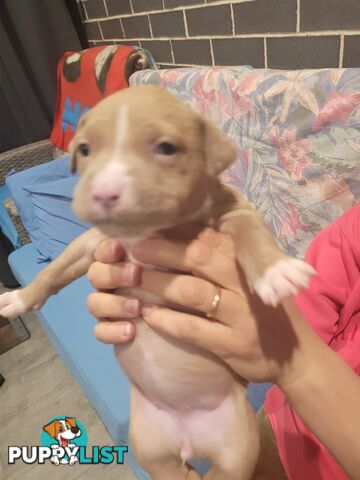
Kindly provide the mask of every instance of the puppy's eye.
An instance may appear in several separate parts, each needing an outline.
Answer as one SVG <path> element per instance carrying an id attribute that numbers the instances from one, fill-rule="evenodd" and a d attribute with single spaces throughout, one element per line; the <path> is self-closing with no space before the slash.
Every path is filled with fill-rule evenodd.
<path id="1" fill-rule="evenodd" d="M 155 153 L 158 154 L 168 156 L 174 155 L 178 151 L 178 147 L 175 145 L 169 142 L 162 142 L 158 144 L 155 149 Z"/>
<path id="2" fill-rule="evenodd" d="M 88 144 L 86 143 L 82 143 L 78 146 L 78 150 L 81 155 L 85 157 L 86 157 L 90 155 L 90 148 Z"/>
<path id="3" fill-rule="evenodd" d="M 64 431 L 64 429 L 61 425 L 61 427 L 59 427 L 59 431 L 62 432 Z"/>

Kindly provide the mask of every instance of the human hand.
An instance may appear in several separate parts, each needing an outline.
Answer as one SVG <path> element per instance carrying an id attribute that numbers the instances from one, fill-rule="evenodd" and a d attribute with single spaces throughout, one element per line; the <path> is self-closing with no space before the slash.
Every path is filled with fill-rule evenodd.
<path id="1" fill-rule="evenodd" d="M 208 229 L 198 238 L 188 244 L 173 243 L 163 239 L 152 239 L 141 243 L 133 249 L 133 255 L 142 262 L 164 266 L 185 273 L 179 274 L 154 270 L 144 270 L 141 277 L 139 267 L 133 266 L 133 285 L 139 285 L 146 290 L 159 296 L 165 300 L 199 312 L 195 314 L 185 313 L 158 306 L 145 305 L 141 310 L 145 320 L 152 328 L 211 351 L 228 364 L 237 373 L 251 381 L 269 381 L 280 382 L 299 373 L 304 364 L 299 359 L 299 351 L 296 331 L 299 323 L 304 323 L 293 303 L 289 300 L 277 309 L 265 307 L 259 299 L 250 293 L 234 260 L 232 242 L 225 236 Z M 109 343 L 118 343 L 131 339 L 135 332 L 135 325 L 117 320 L 124 316 L 124 299 L 109 294 L 95 293 L 89 298 L 89 309 L 96 317 L 115 317 L 115 321 L 102 321 L 97 325 L 96 332 L 98 338 Z M 99 247 L 96 256 L 98 262 L 94 263 L 88 274 L 95 288 L 110 289 L 124 286 L 124 265 L 120 263 L 112 265 L 104 262 L 117 259 L 113 256 L 105 258 L 105 243 L 112 242 L 116 246 L 116 240 L 108 240 Z M 222 298 L 214 315 L 215 321 L 203 317 L 211 310 L 214 298 L 219 290 Z M 128 329 L 128 335 L 123 334 L 124 326 Z M 141 312 L 139 303 L 138 308 L 136 316 Z"/>
<path id="2" fill-rule="evenodd" d="M 126 343 L 132 340 L 135 334 L 136 329 L 135 325 L 131 320 L 141 316 L 141 304 L 138 299 L 127 296 L 122 296 L 113 293 L 113 290 L 120 287 L 127 288 L 135 286 L 139 284 L 141 271 L 140 267 L 129 262 L 122 261 L 125 253 L 120 241 L 115 239 L 106 239 L 100 243 L 96 250 L 94 255 L 95 261 L 90 267 L 88 273 L 88 277 L 93 286 L 99 291 L 88 296 L 88 310 L 97 318 L 99 322 L 94 328 L 94 332 L 97 339 L 105 343 L 112 344 Z"/>

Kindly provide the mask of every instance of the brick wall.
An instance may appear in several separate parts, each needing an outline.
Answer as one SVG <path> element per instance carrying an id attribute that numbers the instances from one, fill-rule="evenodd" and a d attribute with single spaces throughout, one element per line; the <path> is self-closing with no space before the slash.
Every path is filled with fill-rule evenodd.
<path id="1" fill-rule="evenodd" d="M 117 43 L 136 44 L 151 51 L 160 67 L 199 65 L 234 65 L 249 64 L 255 67 L 267 67 L 291 69 L 360 66 L 360 0 L 165 0 L 77 0 L 90 44 Z"/>

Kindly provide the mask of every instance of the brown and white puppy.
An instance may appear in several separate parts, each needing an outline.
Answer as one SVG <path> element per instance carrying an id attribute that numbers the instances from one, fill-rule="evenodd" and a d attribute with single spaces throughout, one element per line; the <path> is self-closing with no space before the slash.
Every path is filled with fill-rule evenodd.
<path id="1" fill-rule="evenodd" d="M 64 449 L 70 447 L 75 447 L 75 444 L 70 443 L 70 441 L 77 437 L 81 436 L 82 432 L 80 428 L 77 426 L 75 418 L 71 417 L 67 417 L 63 420 L 55 420 L 44 426 L 43 429 L 47 433 L 58 442 L 59 446 Z M 69 461 L 64 459 L 60 460 L 58 456 L 56 454 L 50 458 L 51 462 L 58 466 L 61 463 L 68 463 L 73 466 L 79 459 L 74 455 L 70 455 Z"/>
<path id="2" fill-rule="evenodd" d="M 93 252 L 100 240 L 107 236 L 120 237 L 127 249 L 139 239 L 155 235 L 171 235 L 173 228 L 193 222 L 213 227 L 232 236 L 238 261 L 249 285 L 265 303 L 276 305 L 280 300 L 306 286 L 313 272 L 311 267 L 282 253 L 260 217 L 236 191 L 220 182 L 218 174 L 236 159 L 236 150 L 228 138 L 211 123 L 164 90 L 151 86 L 133 87 L 115 94 L 102 101 L 81 119 L 77 133 L 71 146 L 74 170 L 80 171 L 80 179 L 74 195 L 74 208 L 79 216 L 96 227 L 75 240 L 57 260 L 39 274 L 30 285 L 21 290 L 0 296 L 0 314 L 6 316 L 18 314 L 31 309 L 40 308 L 47 298 L 81 275 L 85 274 L 93 259 Z M 136 338 L 129 345 L 116 346 L 116 355 L 131 383 L 131 399 L 130 440 L 137 460 L 155 480 L 200 478 L 186 463 L 193 457 L 210 459 L 214 465 L 204 478 L 218 480 L 246 480 L 251 477 L 258 453 L 258 439 L 254 417 L 246 401 L 246 381 L 238 377 L 217 357 L 199 348 L 158 334 L 139 318 Z M 131 294 L 144 295 L 134 289 Z"/>

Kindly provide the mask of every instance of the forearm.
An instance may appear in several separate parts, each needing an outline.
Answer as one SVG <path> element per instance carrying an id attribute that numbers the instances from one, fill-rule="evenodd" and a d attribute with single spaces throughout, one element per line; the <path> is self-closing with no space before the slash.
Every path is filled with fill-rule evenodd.
<path id="1" fill-rule="evenodd" d="M 302 318 L 295 306 L 290 303 L 285 307 L 292 319 L 298 342 L 292 361 L 296 372 L 300 371 L 298 363 L 302 362 L 301 375 L 295 375 L 287 374 L 284 378 L 279 380 L 279 384 L 290 404 L 310 429 L 329 450 L 346 471 L 352 479 L 360 479 L 360 439 L 359 435 L 360 423 L 360 379 L 342 359 L 326 345 L 319 338 Z"/>

